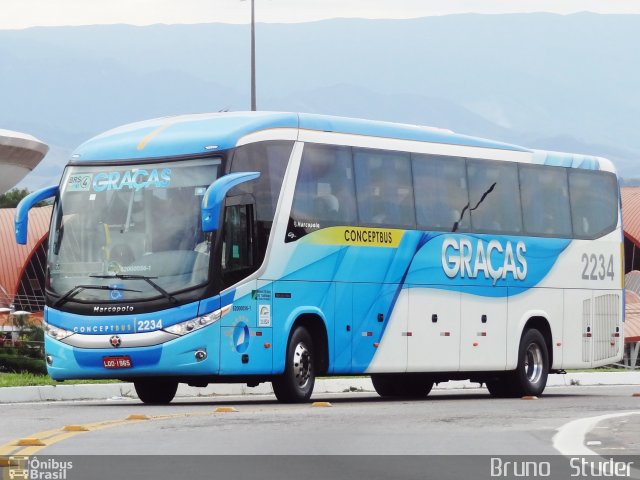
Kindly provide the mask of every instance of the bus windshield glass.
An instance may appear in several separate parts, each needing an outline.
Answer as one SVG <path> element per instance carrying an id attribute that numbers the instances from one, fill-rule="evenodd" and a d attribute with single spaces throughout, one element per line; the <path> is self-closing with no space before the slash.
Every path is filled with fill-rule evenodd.
<path id="1" fill-rule="evenodd" d="M 66 169 L 61 185 L 60 196 L 53 214 L 49 243 L 48 262 L 50 281 L 49 290 L 65 301 L 98 302 L 119 302 L 152 298 L 162 296 L 172 300 L 171 294 L 202 285 L 208 281 L 210 240 L 202 231 L 200 220 L 201 201 L 207 188 L 220 174 L 220 158 L 203 159 L 140 165 L 71 166 Z"/>

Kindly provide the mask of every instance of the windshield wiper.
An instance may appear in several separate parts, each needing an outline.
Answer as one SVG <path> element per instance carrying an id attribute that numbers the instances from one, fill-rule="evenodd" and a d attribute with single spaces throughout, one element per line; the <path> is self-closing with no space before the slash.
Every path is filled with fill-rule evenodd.
<path id="1" fill-rule="evenodd" d="M 117 291 L 134 292 L 138 293 L 142 292 L 138 290 L 128 289 L 118 287 L 99 285 L 78 285 L 72 288 L 56 301 L 53 305 L 54 308 L 62 305 L 73 298 L 76 295 L 82 291 L 87 289 L 102 290 Z"/>
<path id="2" fill-rule="evenodd" d="M 104 279 L 115 278 L 123 280 L 143 280 L 169 300 L 174 304 L 178 303 L 178 300 L 152 280 L 159 278 L 157 277 L 151 277 L 142 275 L 128 274 L 115 274 L 111 275 L 91 275 L 90 278 L 100 278 Z"/>

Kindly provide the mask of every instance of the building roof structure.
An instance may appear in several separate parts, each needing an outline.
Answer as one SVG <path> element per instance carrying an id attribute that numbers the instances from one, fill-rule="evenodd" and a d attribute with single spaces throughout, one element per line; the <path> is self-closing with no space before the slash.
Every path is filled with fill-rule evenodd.
<path id="1" fill-rule="evenodd" d="M 49 149 L 47 145 L 34 137 L 23 133 L 0 129 L 0 194 L 4 193 L 12 188 L 37 166 L 47 153 Z"/>
<path id="2" fill-rule="evenodd" d="M 625 237 L 632 241 L 636 246 L 640 247 L 640 187 L 623 187 L 621 190 L 622 210 L 624 233 Z"/>

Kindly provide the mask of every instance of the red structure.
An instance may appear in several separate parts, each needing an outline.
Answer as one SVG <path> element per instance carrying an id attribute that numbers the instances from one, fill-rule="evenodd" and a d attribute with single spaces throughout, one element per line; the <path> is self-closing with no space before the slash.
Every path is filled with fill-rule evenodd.
<path id="1" fill-rule="evenodd" d="M 13 225 L 15 209 L 0 209 L 0 306 L 8 307 L 13 304 L 16 310 L 22 310 L 40 315 L 44 308 L 44 280 L 46 269 L 46 251 L 48 236 L 48 231 L 52 208 L 48 206 L 34 209 L 29 213 L 29 231 L 27 245 L 19 245 L 15 242 Z M 4 320 L 0 317 L 0 323 Z"/>
<path id="2" fill-rule="evenodd" d="M 640 354 L 640 187 L 625 187 L 621 189 L 624 234 L 625 270 L 625 286 L 627 290 L 626 298 L 625 335 L 625 363 L 632 368 L 637 368 Z"/>

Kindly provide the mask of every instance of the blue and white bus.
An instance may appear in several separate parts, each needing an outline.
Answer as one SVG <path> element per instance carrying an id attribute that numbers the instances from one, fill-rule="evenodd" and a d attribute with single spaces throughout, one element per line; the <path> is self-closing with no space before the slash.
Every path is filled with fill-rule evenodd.
<path id="1" fill-rule="evenodd" d="M 310 399 L 316 376 L 369 375 L 381 396 L 427 396 L 434 383 L 460 378 L 485 383 L 493 396 L 541 395 L 549 372 L 597 366 L 620 360 L 623 350 L 623 283 L 622 234 L 618 180 L 611 162 L 601 158 L 533 150 L 431 128 L 308 114 L 254 112 L 205 114 L 156 119 L 111 130 L 84 143 L 73 154 L 59 185 L 36 192 L 24 200 L 16 212 L 16 240 L 25 241 L 29 208 L 46 197 L 55 197 L 48 248 L 45 324 L 47 369 L 53 379 L 115 378 L 134 382 L 139 397 L 146 403 L 169 403 L 181 382 L 200 387 L 214 382 L 271 383 L 279 401 L 302 402 Z"/>

